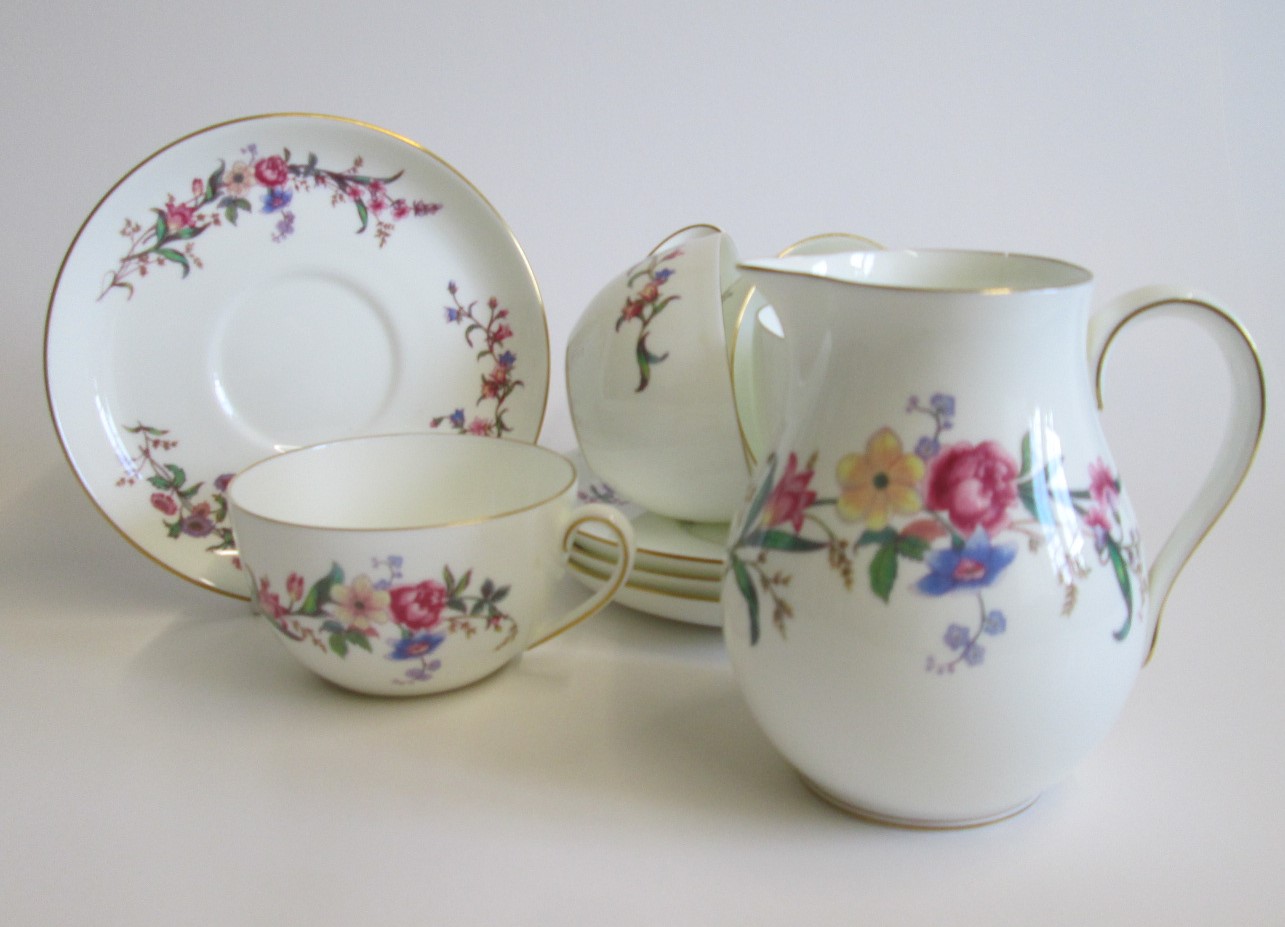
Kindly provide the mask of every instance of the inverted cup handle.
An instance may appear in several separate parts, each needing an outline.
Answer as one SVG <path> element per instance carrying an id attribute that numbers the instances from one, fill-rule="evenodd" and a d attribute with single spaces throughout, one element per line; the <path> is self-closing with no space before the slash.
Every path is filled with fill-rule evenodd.
<path id="1" fill-rule="evenodd" d="M 1147 662 L 1154 653 L 1162 611 L 1175 578 L 1232 499 L 1251 466 L 1261 438 L 1265 420 L 1266 386 L 1261 360 L 1251 336 L 1231 313 L 1206 296 L 1185 289 L 1153 287 L 1130 292 L 1096 312 L 1091 319 L 1088 345 L 1090 370 L 1094 373 L 1098 407 L 1102 407 L 1104 363 L 1112 341 L 1125 326 L 1143 314 L 1154 313 L 1188 318 L 1200 324 L 1216 343 L 1232 377 L 1232 408 L 1225 436 L 1210 471 L 1193 500 L 1177 522 L 1150 567 L 1148 578 L 1156 610 Z"/>
<path id="2" fill-rule="evenodd" d="M 636 553 L 635 539 L 631 521 L 618 510 L 605 504 L 591 503 L 572 510 L 560 544 L 565 555 L 569 555 L 576 533 L 586 523 L 600 523 L 614 535 L 620 554 L 614 569 L 603 586 L 580 605 L 543 627 L 537 629 L 534 641 L 528 649 L 542 644 L 566 631 L 595 614 L 611 601 L 624 586 L 633 569 Z"/>

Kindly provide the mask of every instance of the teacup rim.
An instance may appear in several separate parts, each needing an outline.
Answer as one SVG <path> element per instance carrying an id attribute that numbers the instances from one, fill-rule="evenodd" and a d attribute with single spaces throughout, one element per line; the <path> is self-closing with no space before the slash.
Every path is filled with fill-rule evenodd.
<path id="1" fill-rule="evenodd" d="M 317 531 L 351 533 L 389 533 L 454 528 L 485 524 L 536 510 L 561 498 L 576 486 L 578 474 L 575 464 L 566 455 L 538 443 L 522 441 L 501 436 L 485 436 L 466 434 L 402 431 L 335 438 L 287 449 L 255 461 L 239 470 L 229 482 L 226 495 L 234 516 L 238 512 L 261 521 L 286 527 Z M 261 467 L 274 464 L 287 457 L 318 452 L 337 445 L 373 442 L 401 438 L 439 440 L 444 442 L 489 443 L 499 442 L 509 447 L 530 449 L 561 461 L 569 471 L 568 479 L 557 490 L 529 503 L 500 511 L 464 518 L 419 521 L 413 524 L 348 526 L 322 523 L 318 520 L 291 519 L 265 514 L 241 503 L 237 498 L 237 485 L 242 476 Z"/>

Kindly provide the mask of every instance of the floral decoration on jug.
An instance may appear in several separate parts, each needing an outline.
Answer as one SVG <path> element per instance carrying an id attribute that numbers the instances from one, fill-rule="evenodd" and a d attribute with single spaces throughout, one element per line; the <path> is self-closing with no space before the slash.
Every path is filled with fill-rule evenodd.
<path id="1" fill-rule="evenodd" d="M 926 416 L 932 425 L 909 450 L 894 428 L 883 426 L 870 435 L 863 449 L 842 455 L 833 469 L 833 494 L 822 498 L 815 487 L 817 454 L 802 462 L 790 451 L 782 468 L 775 454 L 765 462 L 765 477 L 754 494 L 729 551 L 729 568 L 748 609 L 751 644 L 759 641 L 761 612 L 770 605 L 772 622 L 783 638 L 793 614 L 789 601 L 790 569 L 778 557 L 826 551 L 829 563 L 849 591 L 856 585 L 856 561 L 869 553 L 864 582 L 875 596 L 887 604 L 906 581 L 904 570 L 916 571 L 909 581 L 915 594 L 935 597 L 966 595 L 975 600 L 975 616 L 950 624 L 942 637 L 948 656 L 927 656 L 926 669 L 940 674 L 984 663 L 984 639 L 1004 634 L 1011 618 L 987 605 L 986 596 L 1025 547 L 1031 553 L 1047 551 L 1064 591 L 1062 615 L 1071 615 L 1077 603 L 1078 584 L 1092 572 L 1084 548 L 1092 548 L 1099 566 L 1109 566 L 1119 587 L 1124 614 L 1114 638 L 1124 641 L 1147 591 L 1137 530 L 1125 523 L 1120 507 L 1120 481 L 1101 458 L 1088 466 L 1088 487 L 1071 490 L 1058 438 L 1050 428 L 1024 434 L 1016 457 L 995 440 L 945 442 L 955 420 L 955 397 L 938 392 L 925 403 L 913 396 L 906 406 L 907 415 Z M 856 532 L 850 539 L 825 512 Z M 1086 534 L 1092 544 L 1071 543 Z"/>

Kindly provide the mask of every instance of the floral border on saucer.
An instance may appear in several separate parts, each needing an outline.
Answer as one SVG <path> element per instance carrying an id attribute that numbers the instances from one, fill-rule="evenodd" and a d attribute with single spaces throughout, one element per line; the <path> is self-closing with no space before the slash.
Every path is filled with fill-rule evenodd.
<path id="1" fill-rule="evenodd" d="M 128 217 L 119 232 L 130 244 L 114 270 L 108 270 L 105 284 L 97 299 L 102 300 L 112 289 L 123 289 L 131 298 L 135 288 L 129 277 L 145 277 L 151 270 L 171 264 L 179 266 L 183 278 L 204 265 L 195 250 L 194 240 L 214 227 L 237 226 L 243 214 L 254 214 L 253 196 L 259 196 L 258 214 L 278 216 L 270 239 L 280 244 L 293 234 L 296 215 L 289 207 L 296 195 L 322 191 L 329 192 L 332 206 L 352 204 L 358 221 L 357 234 L 365 233 L 374 219 L 376 240 L 381 248 L 386 245 L 399 220 L 434 215 L 443 204 L 392 197 L 388 189 L 400 179 L 404 170 L 383 178 L 362 174 L 363 158 L 358 154 L 350 167 L 341 172 L 321 167 L 317 155 L 310 153 L 305 161 L 293 161 L 289 147 L 278 154 L 260 156 L 257 145 L 251 144 L 240 150 L 240 157 L 230 165 L 223 159 L 209 176 L 192 178 L 189 197 L 182 199 L 170 192 L 162 206 L 150 208 L 156 219 L 144 223 Z"/>
<path id="2" fill-rule="evenodd" d="M 498 437 L 514 429 L 505 422 L 506 403 L 514 391 L 525 384 L 514 376 L 518 357 L 504 344 L 515 335 L 509 322 L 510 310 L 501 306 L 497 297 L 491 296 L 486 303 L 486 314 L 484 318 L 476 300 L 466 304 L 460 301 L 457 284 L 453 280 L 447 285 L 453 303 L 444 308 L 448 324 L 463 325 L 465 341 L 470 348 L 478 348 L 476 359 L 489 367 L 481 376 L 480 392 L 476 404 L 495 403 L 489 416 L 475 415 L 470 420 L 462 406 L 448 414 L 433 417 L 429 424 L 435 429 L 445 424 L 458 433 Z M 481 345 L 475 345 L 473 339 L 476 334 L 481 338 Z"/>
<path id="3" fill-rule="evenodd" d="M 208 487 L 205 480 L 190 482 L 187 470 L 175 462 L 161 461 L 160 456 L 180 446 L 169 430 L 140 423 L 125 427 L 124 431 L 135 436 L 140 440 L 135 453 L 129 459 L 124 473 L 117 481 L 117 487 L 132 487 L 142 480 L 151 487 L 150 504 L 160 514 L 167 536 L 175 540 L 189 538 L 207 542 L 206 550 L 212 552 L 236 549 L 228 517 L 227 489 L 233 477 L 231 473 L 220 474 Z"/>

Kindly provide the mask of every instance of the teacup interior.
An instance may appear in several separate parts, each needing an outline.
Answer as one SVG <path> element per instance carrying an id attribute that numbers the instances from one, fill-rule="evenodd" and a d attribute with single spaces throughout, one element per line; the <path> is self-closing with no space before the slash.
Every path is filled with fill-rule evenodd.
<path id="1" fill-rule="evenodd" d="M 563 494 L 574 482 L 575 470 L 570 461 L 547 448 L 500 439 L 448 434 L 404 434 L 350 439 L 291 451 L 252 465 L 234 478 L 229 491 L 234 507 L 264 519 L 313 527 L 378 530 L 437 526 L 491 518 L 533 507 Z"/>

